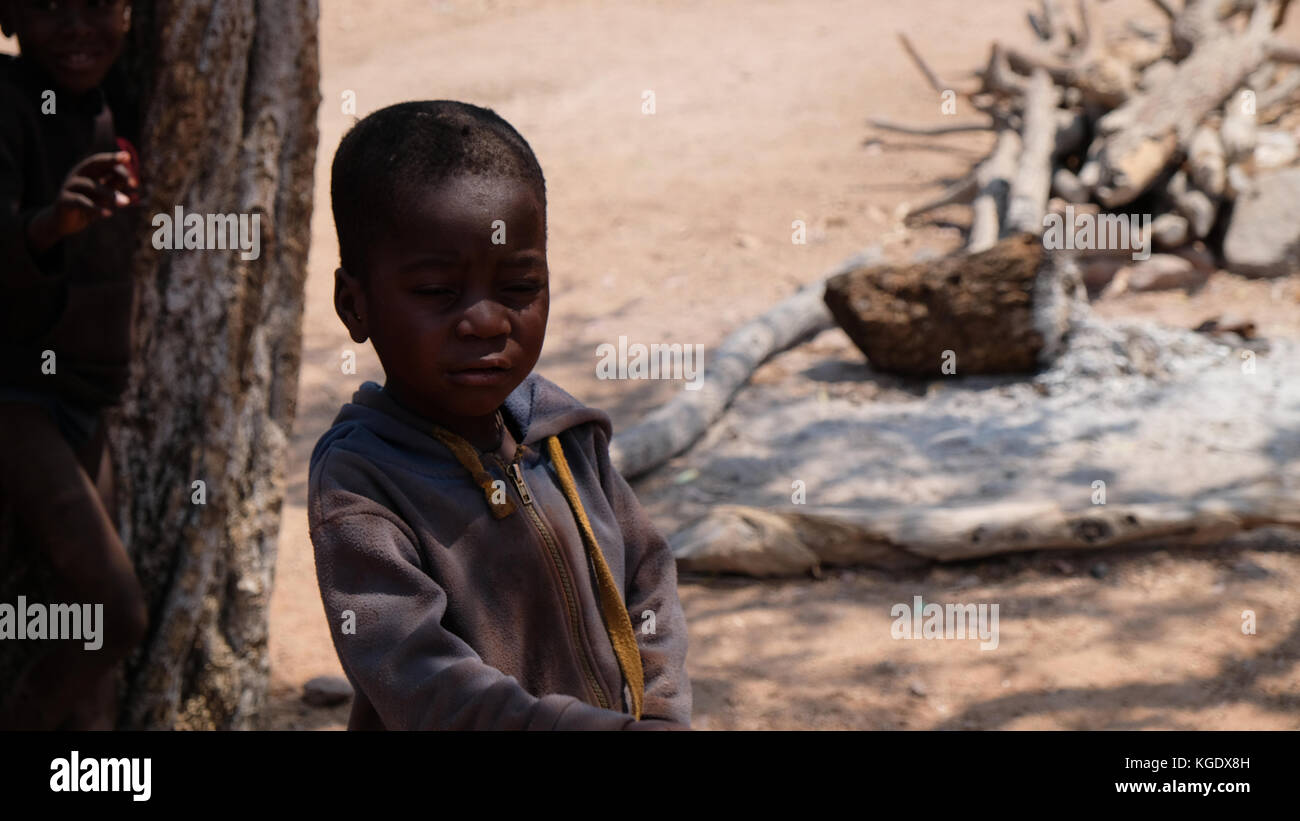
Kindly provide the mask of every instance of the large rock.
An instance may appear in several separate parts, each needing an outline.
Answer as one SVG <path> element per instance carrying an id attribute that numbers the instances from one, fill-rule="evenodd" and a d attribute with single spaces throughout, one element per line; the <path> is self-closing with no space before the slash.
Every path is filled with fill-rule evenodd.
<path id="1" fill-rule="evenodd" d="M 353 696 L 353 690 L 350 683 L 346 679 L 336 676 L 318 676 L 309 680 L 304 684 L 302 698 L 307 704 L 318 707 L 330 707 L 348 702 Z"/>
<path id="2" fill-rule="evenodd" d="M 1227 269 L 1244 276 L 1267 277 L 1283 276 L 1300 270 L 1300 185 L 1300 166 L 1263 173 L 1255 180 L 1252 188 L 1237 200 L 1224 240 L 1223 253 Z"/>
<path id="3" fill-rule="evenodd" d="M 942 376 L 945 362 L 954 362 L 956 375 L 1031 372 L 1048 363 L 1057 352 L 1068 323 L 1068 307 L 1076 275 L 1064 274 L 1065 256 L 1046 254 L 1041 239 L 1028 234 L 1007 238 L 986 251 L 968 255 L 963 253 L 909 265 L 887 265 L 850 271 L 829 279 L 824 297 L 832 316 L 877 370 L 917 376 Z"/>

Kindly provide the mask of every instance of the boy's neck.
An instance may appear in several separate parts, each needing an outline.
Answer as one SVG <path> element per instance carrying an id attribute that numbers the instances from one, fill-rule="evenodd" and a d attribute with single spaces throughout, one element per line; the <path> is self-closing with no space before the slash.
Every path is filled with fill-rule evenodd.
<path id="1" fill-rule="evenodd" d="M 482 417 L 470 417 L 452 416 L 418 408 L 402 396 L 400 390 L 385 384 L 381 388 L 394 402 L 413 415 L 444 428 L 467 441 L 478 450 L 487 452 L 499 450 L 506 434 L 504 405 L 493 413 Z"/>

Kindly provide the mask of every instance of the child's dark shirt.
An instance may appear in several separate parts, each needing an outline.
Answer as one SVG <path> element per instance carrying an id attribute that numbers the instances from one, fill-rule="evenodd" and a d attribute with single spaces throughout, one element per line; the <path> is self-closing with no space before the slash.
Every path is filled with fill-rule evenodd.
<path id="1" fill-rule="evenodd" d="M 80 233 L 65 238 L 48 251 L 36 256 L 27 243 L 27 225 L 34 214 L 53 203 L 69 171 L 92 153 L 119 151 L 118 136 L 133 136 L 110 104 L 111 95 L 98 88 L 79 96 L 55 91 L 53 113 L 42 113 L 54 82 L 37 66 L 24 58 L 0 56 L 0 389 L 39 391 L 89 409 L 115 404 L 126 385 L 130 352 L 130 332 L 133 291 L 129 262 L 134 243 L 132 215 L 124 211 L 99 220 Z M 49 373 L 47 350 L 54 352 L 53 373 Z"/>

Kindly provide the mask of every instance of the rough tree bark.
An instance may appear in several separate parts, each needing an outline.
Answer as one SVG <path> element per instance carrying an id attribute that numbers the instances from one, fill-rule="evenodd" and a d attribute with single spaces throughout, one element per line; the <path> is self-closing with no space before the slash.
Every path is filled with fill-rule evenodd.
<path id="1" fill-rule="evenodd" d="M 135 353 L 131 383 L 111 425 L 123 541 L 131 552 L 151 607 L 149 639 L 129 663 L 121 725 L 131 728 L 249 728 L 264 700 L 268 677 L 267 620 L 282 497 L 286 445 L 295 412 L 305 271 L 309 240 L 319 100 L 318 11 L 316 0 L 161 0 L 155 3 L 136 1 L 133 72 L 140 84 L 144 116 L 141 150 L 150 216 L 183 207 L 186 214 L 258 214 L 261 222 L 261 257 L 246 262 L 237 251 L 154 251 L 151 227 L 141 226 L 134 270 L 136 280 Z M 205 482 L 206 504 L 194 504 L 195 481 Z"/>

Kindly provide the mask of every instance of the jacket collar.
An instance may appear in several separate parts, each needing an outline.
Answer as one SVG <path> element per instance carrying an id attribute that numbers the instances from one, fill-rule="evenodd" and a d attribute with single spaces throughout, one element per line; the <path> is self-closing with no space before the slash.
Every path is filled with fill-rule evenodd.
<path id="1" fill-rule="evenodd" d="M 612 438 L 612 422 L 604 411 L 586 406 L 554 383 L 534 371 L 506 398 L 501 409 L 507 423 L 517 432 L 516 443 L 524 445 L 533 445 L 566 429 L 593 421 L 600 426 L 608 439 Z M 365 381 L 354 394 L 352 404 L 379 411 L 404 427 L 418 431 L 423 436 L 430 436 L 431 421 L 400 404 L 375 381 Z M 346 405 L 334 423 L 342 422 L 349 414 Z"/>

